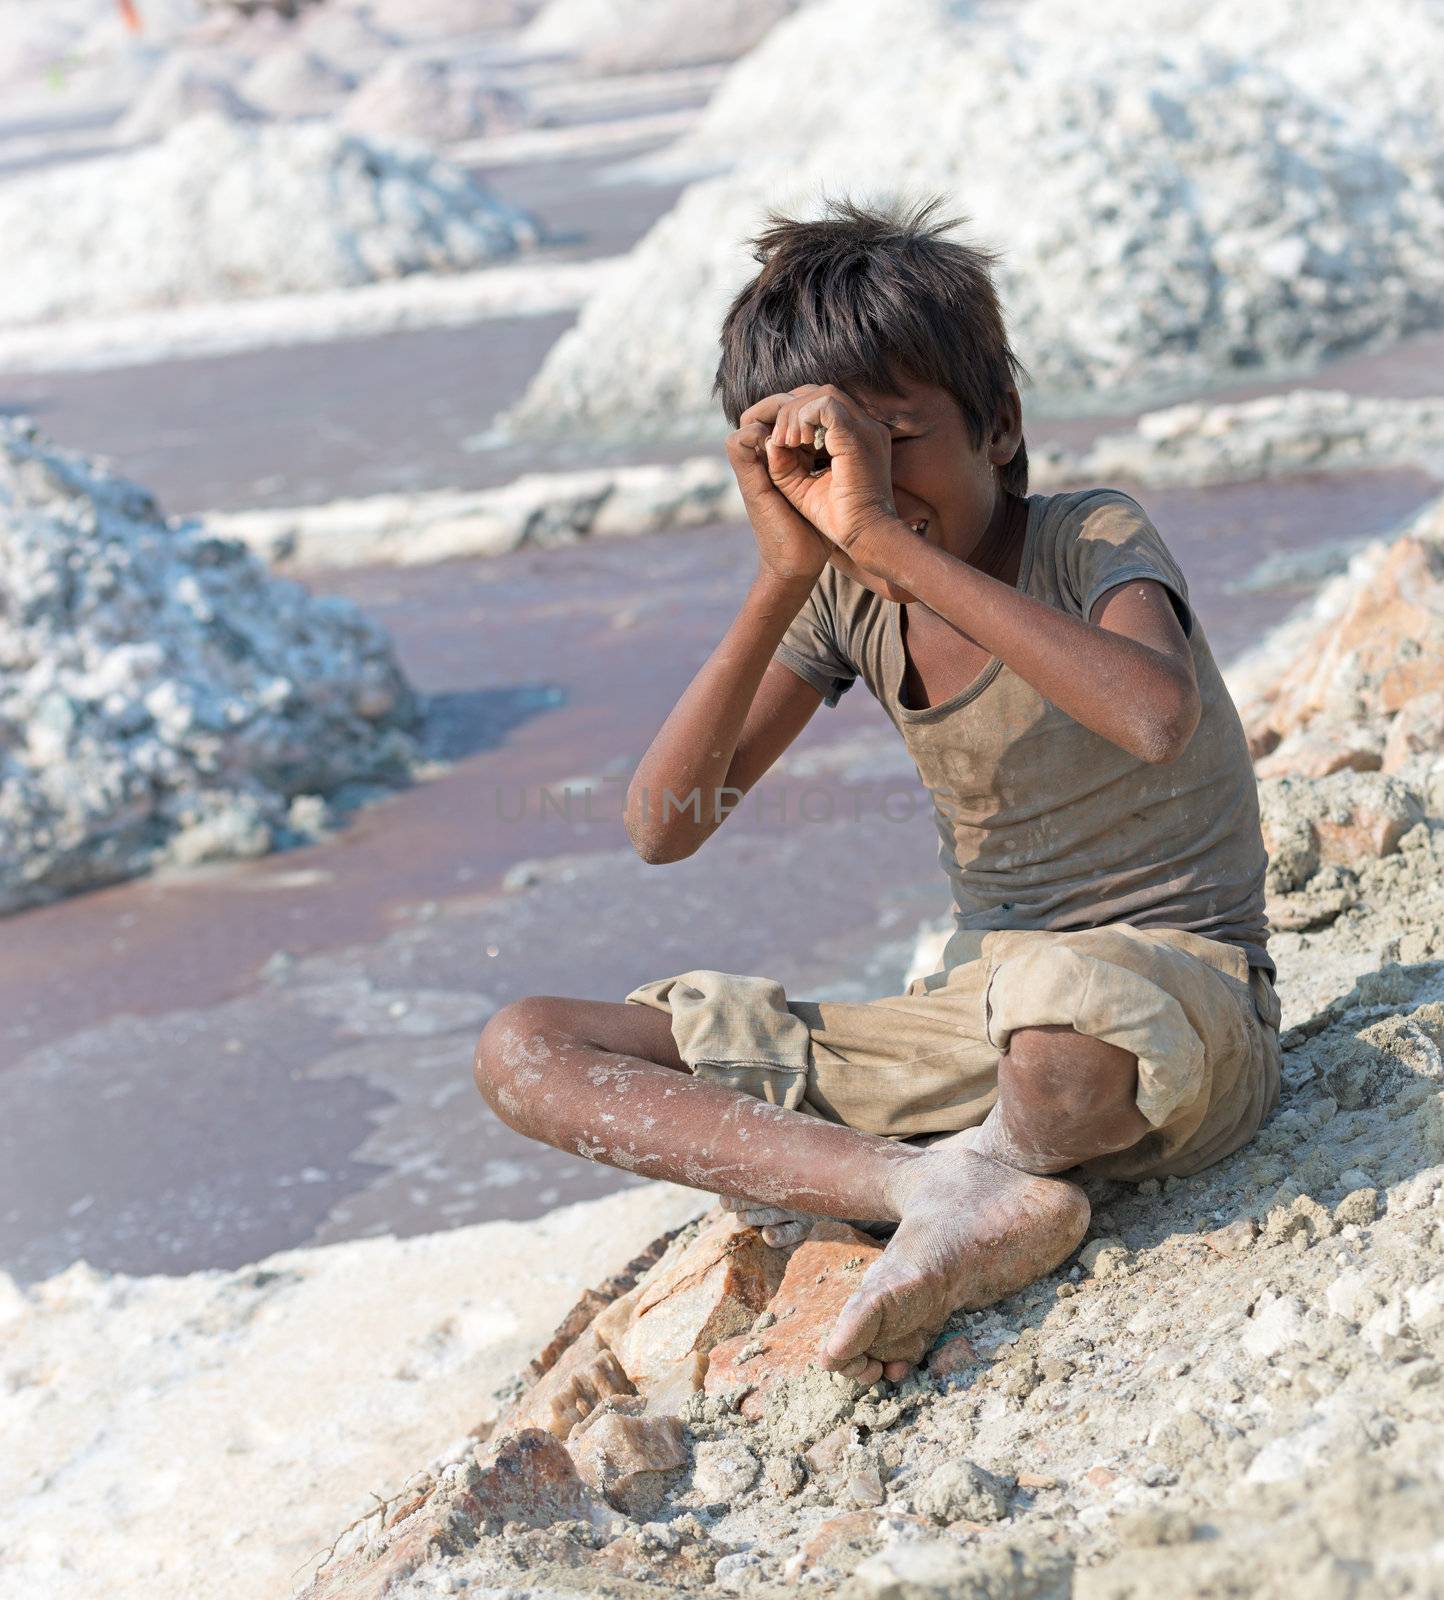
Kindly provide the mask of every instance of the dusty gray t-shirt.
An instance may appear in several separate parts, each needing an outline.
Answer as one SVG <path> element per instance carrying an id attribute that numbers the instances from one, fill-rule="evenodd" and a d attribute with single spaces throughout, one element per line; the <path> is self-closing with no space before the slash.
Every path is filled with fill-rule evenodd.
<path id="1" fill-rule="evenodd" d="M 1030 497 L 1018 589 L 1085 620 L 1104 590 L 1140 577 L 1166 586 L 1189 638 L 1202 705 L 1200 722 L 1184 753 L 1168 764 L 1144 763 L 1059 710 L 995 656 L 959 694 L 921 710 L 901 704 L 904 667 L 899 604 L 882 599 L 829 564 L 774 654 L 834 705 L 859 676 L 899 729 L 933 802 L 943 867 L 952 885 L 957 931 L 944 963 L 961 958 L 964 930 L 1081 928 L 1113 923 L 1178 928 L 1239 945 L 1271 975 L 1263 886 L 1267 858 L 1261 835 L 1256 786 L 1242 725 L 1190 605 L 1185 579 L 1145 510 L 1121 490 L 1099 489 Z"/>

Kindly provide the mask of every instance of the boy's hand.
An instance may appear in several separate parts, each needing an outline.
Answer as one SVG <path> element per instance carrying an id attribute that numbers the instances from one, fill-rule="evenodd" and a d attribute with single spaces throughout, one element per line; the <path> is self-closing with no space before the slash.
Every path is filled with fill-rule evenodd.
<path id="1" fill-rule="evenodd" d="M 774 483 L 769 471 L 767 450 L 769 427 L 759 422 L 745 423 L 727 439 L 728 457 L 742 493 L 744 505 L 757 542 L 761 564 L 773 574 L 786 579 L 815 581 L 828 563 L 829 543 L 798 513 Z"/>
<path id="2" fill-rule="evenodd" d="M 838 548 L 846 550 L 878 522 L 897 518 L 891 487 L 891 441 L 888 429 L 865 414 L 857 402 L 832 385 L 804 385 L 789 392 L 766 397 L 741 415 L 742 426 L 761 424 L 771 429 L 767 439 L 767 466 L 773 483 L 794 509 Z M 820 456 L 815 445 L 822 429 Z"/>

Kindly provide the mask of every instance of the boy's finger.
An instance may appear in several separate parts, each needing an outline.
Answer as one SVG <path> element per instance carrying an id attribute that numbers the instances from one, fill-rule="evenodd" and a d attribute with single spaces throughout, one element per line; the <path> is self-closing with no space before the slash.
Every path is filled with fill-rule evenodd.
<path id="1" fill-rule="evenodd" d="M 768 396 L 748 407 L 739 417 L 739 426 L 745 426 L 753 422 L 759 422 L 769 425 L 773 423 L 782 407 L 794 398 L 788 393 L 777 393 Z"/>

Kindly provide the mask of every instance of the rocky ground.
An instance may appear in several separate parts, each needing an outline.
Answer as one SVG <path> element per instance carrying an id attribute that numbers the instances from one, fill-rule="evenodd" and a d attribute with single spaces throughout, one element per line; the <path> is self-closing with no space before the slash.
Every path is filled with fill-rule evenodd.
<path id="1" fill-rule="evenodd" d="M 842 1223 L 820 1222 L 802 1244 L 781 1252 L 715 1210 L 582 1299 L 516 1382 L 498 1420 L 347 1528 L 307 1593 L 314 1600 L 381 1596 L 789 1592 L 796 1584 L 849 1597 L 1128 1600 L 1138 1595 L 1399 1597 L 1444 1594 L 1436 1515 L 1444 1418 L 1444 921 L 1444 566 L 1438 504 L 1396 542 L 1369 550 L 1301 622 L 1245 712 L 1254 746 L 1276 774 L 1262 780 L 1275 950 L 1285 1008 L 1283 1095 L 1277 1112 L 1248 1148 L 1200 1175 L 1138 1185 L 1091 1182 L 1092 1228 L 1077 1258 L 1025 1292 L 985 1310 L 955 1314 L 917 1375 L 865 1389 L 815 1366 L 817 1342 L 882 1245 Z"/>

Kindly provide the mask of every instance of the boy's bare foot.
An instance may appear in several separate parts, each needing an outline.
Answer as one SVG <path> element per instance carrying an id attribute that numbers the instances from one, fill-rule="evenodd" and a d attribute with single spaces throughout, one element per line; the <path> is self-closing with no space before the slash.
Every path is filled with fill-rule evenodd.
<path id="1" fill-rule="evenodd" d="M 1076 1248 L 1086 1232 L 1090 1214 L 1088 1201 L 1078 1186 L 1056 1178 L 1033 1176 L 950 1141 L 898 1167 L 890 1197 L 902 1215 L 896 1233 L 880 1259 L 865 1274 L 861 1288 L 844 1306 L 822 1349 L 823 1366 L 869 1382 L 881 1375 L 897 1380 L 916 1364 L 953 1310 L 986 1306 L 1013 1293 L 1055 1268 Z"/>

